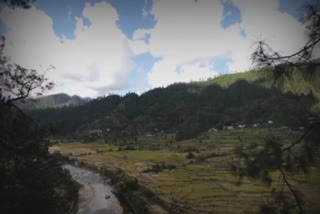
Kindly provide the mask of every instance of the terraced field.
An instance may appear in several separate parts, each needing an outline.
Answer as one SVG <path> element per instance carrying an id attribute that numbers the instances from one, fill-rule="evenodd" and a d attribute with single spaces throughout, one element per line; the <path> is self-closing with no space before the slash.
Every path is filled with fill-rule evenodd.
<path id="1" fill-rule="evenodd" d="M 166 135 L 146 137 L 140 137 L 135 145 L 136 150 L 124 150 L 125 146 L 120 146 L 115 144 L 95 143 L 86 144 L 80 143 L 58 144 L 50 149 L 53 151 L 57 151 L 70 156 L 86 163 L 93 164 L 99 167 L 120 168 L 130 175 L 136 177 L 141 184 L 146 186 L 162 199 L 167 202 L 175 200 L 186 202 L 193 208 L 188 210 L 191 213 L 256 213 L 260 204 L 266 202 L 270 199 L 272 188 L 277 188 L 277 182 L 274 182 L 270 187 L 257 180 L 244 179 L 241 185 L 237 185 L 237 179 L 231 174 L 230 163 L 234 157 L 234 148 L 241 142 L 247 146 L 254 143 L 262 143 L 265 136 L 271 132 L 275 135 L 287 140 L 294 139 L 299 133 L 286 130 L 248 129 L 221 131 L 209 133 L 199 138 L 180 142 L 176 142 L 173 135 Z M 308 175 L 300 174 L 293 176 L 289 175 L 291 183 L 297 187 L 304 194 L 308 213 L 320 213 L 320 203 L 320 165 L 313 167 Z M 156 164 L 175 165 L 176 169 L 166 169 L 160 172 L 146 172 Z M 153 213 L 163 213 L 162 209 L 157 206 L 150 204 Z M 193 151 L 194 158 L 186 158 L 188 151 Z M 275 179 L 280 175 L 275 171 L 273 175 Z"/>

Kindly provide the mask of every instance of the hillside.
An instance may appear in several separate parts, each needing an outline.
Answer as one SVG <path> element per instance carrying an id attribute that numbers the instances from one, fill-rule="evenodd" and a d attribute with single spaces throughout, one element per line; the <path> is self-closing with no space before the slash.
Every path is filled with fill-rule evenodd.
<path id="1" fill-rule="evenodd" d="M 206 86 L 216 84 L 222 87 L 228 87 L 238 80 L 240 79 L 245 80 L 249 82 L 258 82 L 265 87 L 270 88 L 274 85 L 270 82 L 265 81 L 265 75 L 263 72 L 253 71 L 248 72 L 239 73 L 225 74 L 221 75 L 214 78 L 206 81 L 196 82 L 197 85 L 202 86 Z M 291 77 L 290 81 L 286 81 L 282 87 L 282 92 L 290 92 L 296 94 L 307 94 L 313 91 L 320 93 L 320 74 L 316 73 L 315 77 L 309 81 L 305 81 L 303 77 L 302 77 L 300 73 L 296 73 Z"/>
<path id="2" fill-rule="evenodd" d="M 70 96 L 66 94 L 62 93 L 58 94 L 50 95 L 34 99 L 28 99 L 24 102 L 22 103 L 18 103 L 18 107 L 19 106 L 23 109 L 33 110 L 37 109 L 56 108 L 60 108 L 66 106 L 77 106 L 82 105 L 88 102 L 90 100 L 89 99 L 78 97 L 80 96 Z"/>
<path id="3" fill-rule="evenodd" d="M 142 189 L 136 188 L 127 192 L 126 196 L 129 201 L 133 201 L 137 210 L 146 206 L 150 209 L 150 213 L 159 213 L 157 204 L 165 204 L 159 202 L 159 198 L 168 203 L 170 199 L 186 199 L 181 202 L 188 202 L 191 206 L 180 213 L 199 214 L 217 213 L 226 214 L 248 214 L 259 213 L 259 206 L 263 203 L 272 199 L 272 193 L 278 188 L 279 172 L 272 172 L 273 183 L 268 185 L 257 179 L 243 178 L 239 184 L 236 176 L 230 172 L 230 164 L 236 157 L 235 153 L 240 137 L 247 148 L 257 145 L 263 145 L 265 137 L 272 133 L 279 138 L 287 140 L 294 140 L 299 133 L 289 130 L 253 128 L 255 129 L 248 129 L 221 131 L 206 133 L 202 137 L 177 142 L 172 134 L 164 134 L 156 136 L 138 136 L 136 140 L 127 141 L 124 145 L 113 141 L 106 143 L 91 142 L 87 143 L 61 143 L 54 146 L 51 150 L 58 151 L 72 159 L 77 159 L 78 163 L 82 163 L 104 170 L 101 172 L 115 170 L 116 174 L 125 178 L 130 177 L 147 187 L 149 191 Z M 307 213 L 319 213 L 320 207 L 318 194 L 320 186 L 320 167 L 319 162 L 306 174 L 300 173 L 290 176 L 290 181 L 305 196 L 304 200 Z M 130 179 L 122 179 L 120 183 L 124 183 Z M 135 213 L 149 213 L 140 211 Z M 188 157 L 191 151 L 192 158 Z M 109 179 L 111 174 L 107 174 Z"/>
<path id="4" fill-rule="evenodd" d="M 236 126 L 243 124 L 250 126 L 256 123 L 264 124 L 271 119 L 276 127 L 284 126 L 297 127 L 305 125 L 312 114 L 310 110 L 316 101 L 310 91 L 319 91 L 319 85 L 303 84 L 299 91 L 285 92 L 269 86 L 253 72 L 225 75 L 207 81 L 192 83 L 177 83 L 164 88 L 153 89 L 139 96 L 133 92 L 123 96 L 113 95 L 92 100 L 84 105 L 54 109 L 31 110 L 30 114 L 38 121 L 41 126 L 49 128 L 54 136 L 66 136 L 79 137 L 90 136 L 91 130 L 101 130 L 105 137 L 120 138 L 128 138 L 145 133 L 165 132 L 170 133 L 175 132 L 179 140 L 195 137 L 211 128 L 221 129 L 225 126 Z M 308 93 L 306 88 L 311 88 Z"/>

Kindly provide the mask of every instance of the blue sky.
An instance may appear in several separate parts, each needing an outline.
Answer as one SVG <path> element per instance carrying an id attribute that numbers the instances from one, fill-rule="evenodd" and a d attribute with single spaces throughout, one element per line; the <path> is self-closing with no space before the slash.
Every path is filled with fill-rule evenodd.
<path id="1" fill-rule="evenodd" d="M 299 20 L 302 16 L 301 7 L 306 2 L 302 0 L 221 0 L 217 1 L 199 0 L 195 1 L 167 0 L 156 1 L 150 0 L 110 0 L 106 1 L 96 0 L 37 0 L 31 10 L 25 11 L 14 10 L 11 14 L 8 9 L 2 9 L 0 19 L 0 32 L 8 38 L 7 53 L 14 60 L 26 66 L 37 66 L 46 67 L 50 64 L 57 65 L 57 69 L 48 72 L 48 76 L 56 82 L 56 89 L 52 92 L 63 92 L 93 97 L 110 93 L 118 93 L 122 94 L 132 91 L 140 93 L 154 87 L 165 86 L 174 82 L 186 82 L 214 77 L 220 73 L 240 72 L 251 68 L 248 57 L 250 52 L 250 46 L 256 39 L 261 37 L 269 39 L 272 44 L 279 45 L 283 52 L 290 51 L 294 48 L 291 44 L 301 43 L 303 36 Z M 287 35 L 284 29 L 290 34 L 298 32 L 296 37 L 284 42 Z M 34 44 L 27 48 L 23 41 Z M 24 37 L 18 36 L 18 32 L 26 32 Z M 43 42 L 39 44 L 35 38 Z M 32 22 L 27 20 L 38 20 Z M 81 63 L 81 67 L 76 66 Z"/>

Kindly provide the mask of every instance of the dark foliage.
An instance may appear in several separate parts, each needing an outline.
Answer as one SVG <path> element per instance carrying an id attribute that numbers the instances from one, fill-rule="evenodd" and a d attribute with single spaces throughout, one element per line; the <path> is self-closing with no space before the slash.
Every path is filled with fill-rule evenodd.
<path id="1" fill-rule="evenodd" d="M 163 162 L 159 163 L 157 163 L 153 165 L 152 166 L 152 167 L 143 171 L 145 173 L 151 172 L 158 173 L 163 171 L 164 170 L 169 170 L 176 169 L 176 166 L 172 164 L 167 164 Z"/>
<path id="2" fill-rule="evenodd" d="M 29 9 L 31 6 L 32 2 L 36 1 L 34 0 L 2 0 L 0 1 L 0 5 L 3 4 L 4 4 L 9 7 L 13 9 L 21 7 L 21 8 L 25 9 Z"/>
<path id="3" fill-rule="evenodd" d="M 277 51 L 273 50 L 266 42 L 262 40 L 257 42 L 256 49 L 252 54 L 252 60 L 254 64 L 261 68 L 267 68 L 264 71 L 267 77 L 273 80 L 273 82 L 279 86 L 282 86 L 285 81 L 292 79 L 293 73 L 297 71 L 301 73 L 305 79 L 310 80 L 319 71 L 320 67 L 320 62 L 316 52 L 320 47 L 320 4 L 315 2 L 313 5 L 309 5 L 305 7 L 305 13 L 304 17 L 302 21 L 306 26 L 306 33 L 309 39 L 302 47 L 301 49 L 289 55 L 282 55 Z"/>
<path id="4" fill-rule="evenodd" d="M 190 150 L 186 156 L 187 159 L 191 159 L 195 158 L 195 156 Z"/>
<path id="5" fill-rule="evenodd" d="M 279 126 L 285 125 L 291 127 L 303 126 L 307 121 L 310 114 L 309 109 L 313 103 L 312 95 L 304 95 L 300 96 L 289 93 L 284 94 L 278 89 L 269 89 L 263 86 L 258 82 L 250 83 L 244 80 L 239 80 L 227 88 L 223 88 L 217 85 L 210 85 L 201 89 L 196 86 L 188 84 L 175 84 L 166 88 L 158 88 L 147 92 L 139 96 L 135 94 L 129 94 L 123 97 L 115 95 L 99 98 L 81 106 L 71 107 L 66 107 L 58 109 L 46 109 L 33 111 L 29 114 L 38 121 L 42 126 L 51 130 L 53 135 L 62 137 L 71 136 L 85 137 L 82 134 L 87 133 L 91 130 L 100 129 L 106 138 L 120 138 L 129 140 L 135 142 L 135 136 L 141 134 L 149 133 L 156 134 L 175 132 L 177 140 L 181 140 L 191 138 L 197 136 L 202 132 L 206 131 L 213 127 L 220 128 L 226 125 L 262 123 L 272 119 Z"/>
<path id="6" fill-rule="evenodd" d="M 265 139 L 265 144 L 261 147 L 244 148 L 241 138 L 239 138 L 240 144 L 235 150 L 237 156 L 231 165 L 231 169 L 241 182 L 243 176 L 260 179 L 269 185 L 274 181 L 269 174 L 274 171 L 280 171 L 280 176 L 278 182 L 278 189 L 273 191 L 273 200 L 266 204 L 261 205 L 260 209 L 260 213 L 264 214 L 273 213 L 305 213 L 304 198 L 300 191 L 292 185 L 288 178 L 290 174 L 295 174 L 301 172 L 308 173 L 310 166 L 315 163 L 317 154 L 319 154 L 320 124 L 319 112 L 315 111 L 313 117 L 308 118 L 309 120 L 304 124 L 308 127 L 297 140 L 292 142 L 287 142 L 271 135 Z M 309 40 L 301 49 L 291 55 L 283 56 L 273 50 L 265 41 L 259 41 L 256 50 L 252 55 L 252 60 L 267 74 L 267 78 L 272 79 L 274 83 L 281 87 L 287 81 L 292 79 L 295 73 L 300 73 L 309 82 L 319 71 L 319 59 L 314 59 L 314 49 L 319 48 L 320 40 L 320 9 L 318 4 L 306 7 L 304 20 L 306 27 Z M 292 106 L 288 108 L 294 109 L 296 107 Z"/>
<path id="7" fill-rule="evenodd" d="M 5 43 L 5 39 L 3 36 L 0 45 L 0 104 L 12 105 L 16 101 L 20 101 L 24 100 L 29 97 L 31 92 L 36 93 L 39 97 L 45 91 L 52 89 L 54 85 L 52 82 L 47 82 L 47 80 L 43 74 L 39 74 L 36 70 L 32 69 L 27 69 L 19 65 L 10 63 L 9 59 L 5 56 L 3 54 Z"/>
<path id="8" fill-rule="evenodd" d="M 7 106 L 0 106 L 0 128 L 2 135 L 0 139 L 0 205 L 3 213 L 69 213 L 74 208 L 78 193 L 78 185 L 71 178 L 68 172 L 62 169 L 58 157 L 49 154 L 48 149 L 49 143 L 45 141 L 39 130 L 32 121 L 13 109 Z"/>
<path id="9" fill-rule="evenodd" d="M 15 64 L 11 64 L 7 58 L 3 56 L 4 41 L 2 42 L 0 52 L 0 135 L 0 205 L 2 213 L 50 213 L 54 214 L 59 213 L 71 213 L 75 211 L 79 187 L 77 183 L 72 180 L 69 173 L 60 166 L 62 165 L 57 155 L 51 155 L 48 150 L 49 143 L 44 137 L 43 133 L 32 120 L 23 113 L 18 107 L 14 105 L 14 101 L 23 100 L 29 96 L 31 92 L 38 89 L 41 91 L 49 90 L 54 85 L 51 83 L 46 84 L 46 79 L 36 71 L 27 69 Z"/>
<path id="10" fill-rule="evenodd" d="M 239 138 L 241 144 L 235 148 L 235 153 L 237 155 L 231 165 L 231 169 L 238 179 L 238 183 L 241 183 L 242 178 L 245 176 L 261 180 L 268 185 L 271 185 L 274 180 L 270 177 L 271 172 L 278 171 L 281 173 L 278 181 L 278 189 L 273 191 L 274 200 L 267 204 L 261 205 L 261 213 L 268 213 L 268 211 L 276 209 L 278 211 L 272 213 L 278 213 L 279 210 L 283 210 L 279 213 L 288 213 L 293 212 L 304 213 L 304 203 L 302 194 L 290 182 L 288 178 L 290 174 L 304 173 L 308 173 L 310 167 L 316 160 L 319 153 L 319 148 L 318 144 L 320 127 L 314 124 L 308 128 L 300 138 L 293 142 L 286 142 L 282 139 L 275 137 L 271 135 L 266 138 L 263 146 L 255 145 L 257 146 L 244 147 L 241 138 Z M 292 195 L 288 195 L 288 190 Z"/>

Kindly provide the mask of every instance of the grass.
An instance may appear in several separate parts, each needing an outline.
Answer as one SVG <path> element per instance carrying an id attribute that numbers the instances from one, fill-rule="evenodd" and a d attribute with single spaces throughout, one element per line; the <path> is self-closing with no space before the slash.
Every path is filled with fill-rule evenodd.
<path id="1" fill-rule="evenodd" d="M 290 92 L 294 94 L 302 94 L 315 93 L 319 95 L 320 91 L 320 76 L 317 72 L 311 79 L 306 80 L 300 73 L 296 72 L 289 81 L 286 81 L 282 87 L 282 92 Z M 194 84 L 202 87 L 207 86 L 212 84 L 216 84 L 222 87 L 226 88 L 228 87 L 240 79 L 245 80 L 249 82 L 254 82 L 260 79 L 265 77 L 265 73 L 257 70 L 257 71 L 252 70 L 250 71 L 240 73 L 224 74 L 208 80 L 206 81 L 195 82 Z M 267 87 L 271 87 L 274 85 L 270 82 L 263 81 L 263 85 Z"/>
<path id="2" fill-rule="evenodd" d="M 131 151 L 118 151 L 125 146 L 110 144 L 95 143 L 85 144 L 81 143 L 59 144 L 50 149 L 66 155 L 71 155 L 79 160 L 101 167 L 113 168 L 120 168 L 128 174 L 137 178 L 140 184 L 144 185 L 165 201 L 171 201 L 173 198 L 178 200 L 185 197 L 189 201 L 192 208 L 191 213 L 256 213 L 259 205 L 270 198 L 270 193 L 273 187 L 277 187 L 275 183 L 269 187 L 259 181 L 246 178 L 241 185 L 236 185 L 236 178 L 230 173 L 229 164 L 233 155 L 233 150 L 236 145 L 240 143 L 238 138 L 247 146 L 254 143 L 261 143 L 264 136 L 271 132 L 276 135 L 285 139 L 289 140 L 295 137 L 298 133 L 287 130 L 243 129 L 244 130 L 222 131 L 207 134 L 195 139 L 178 142 L 174 141 L 174 135 L 167 135 L 148 137 L 139 137 L 137 145 L 143 145 L 143 149 Z M 290 176 L 290 181 L 305 195 L 307 210 L 311 213 L 319 213 L 320 209 L 319 199 L 320 183 L 320 167 L 316 166 L 311 169 L 311 173 L 307 175 L 301 174 Z M 143 173 L 143 171 L 151 167 L 153 164 L 162 162 L 169 164 L 173 164 L 178 168 L 169 170 L 164 170 L 158 173 Z M 191 160 L 186 158 L 188 150 L 194 150 L 195 158 Z M 272 178 L 277 178 L 279 174 L 275 172 Z M 153 213 L 159 213 L 161 212 L 154 208 Z M 198 157 L 206 157 L 202 159 Z"/>

